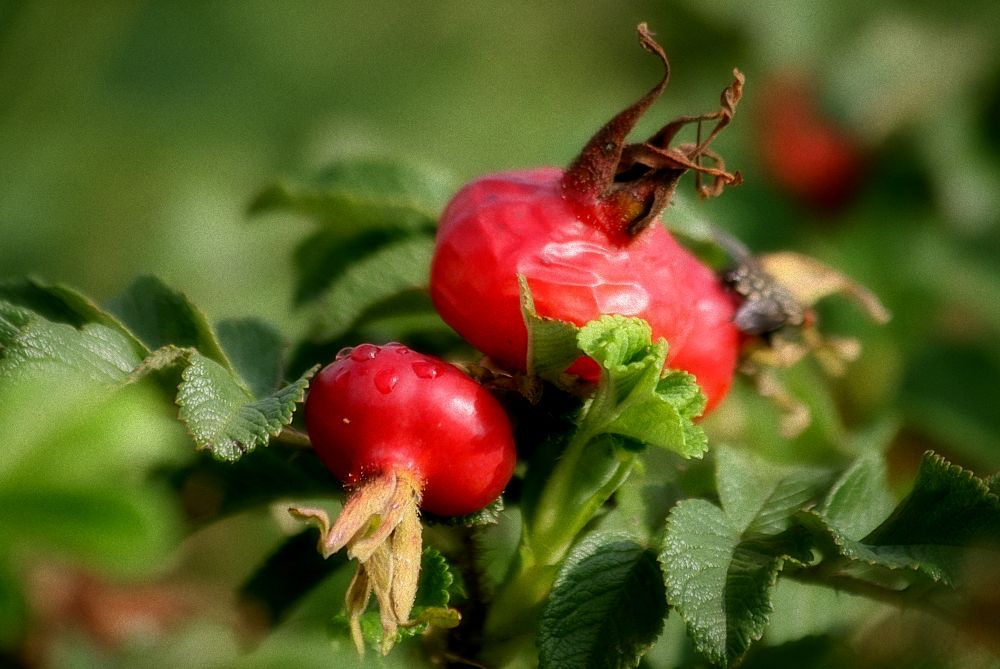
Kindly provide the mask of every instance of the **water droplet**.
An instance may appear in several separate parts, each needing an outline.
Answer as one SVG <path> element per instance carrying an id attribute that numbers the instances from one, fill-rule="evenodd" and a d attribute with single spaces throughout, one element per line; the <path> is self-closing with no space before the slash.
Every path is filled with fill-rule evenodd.
<path id="1" fill-rule="evenodd" d="M 399 380 L 399 376 L 395 370 L 391 368 L 385 368 L 380 370 L 375 374 L 374 383 L 377 389 L 384 394 L 390 393 L 394 388 Z"/>
<path id="2" fill-rule="evenodd" d="M 332 377 L 334 384 L 338 384 L 346 381 L 350 374 L 350 367 L 341 365 L 332 369 L 333 374 Z"/>
<path id="3" fill-rule="evenodd" d="M 363 344 L 353 348 L 353 349 L 349 354 L 351 359 L 358 362 L 362 362 L 374 359 L 377 355 L 379 351 L 379 347 L 371 344 Z"/>
<path id="4" fill-rule="evenodd" d="M 343 348 L 338 351 L 335 357 L 335 360 L 341 360 L 350 356 L 354 348 L 349 346 Z"/>
<path id="5" fill-rule="evenodd" d="M 425 360 L 417 360 L 412 363 L 412 368 L 416 376 L 423 378 L 432 379 L 437 377 L 444 371 L 442 366 L 438 363 Z"/>

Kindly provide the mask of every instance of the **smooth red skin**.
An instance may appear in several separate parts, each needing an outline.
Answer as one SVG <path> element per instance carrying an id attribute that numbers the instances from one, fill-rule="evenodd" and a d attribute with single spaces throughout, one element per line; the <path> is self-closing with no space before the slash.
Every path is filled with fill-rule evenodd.
<path id="1" fill-rule="evenodd" d="M 380 347 L 365 343 L 321 370 L 311 385 L 305 408 L 306 427 L 316 452 L 331 471 L 344 483 L 351 486 L 396 467 L 405 469 L 424 485 L 421 508 L 436 515 L 453 516 L 474 513 L 500 496 L 514 471 L 516 454 L 509 421 L 498 401 L 484 388 L 450 364 L 394 343 Z"/>
<path id="2" fill-rule="evenodd" d="M 580 219 L 579 204 L 566 201 L 561 184 L 563 172 L 555 167 L 489 175 L 472 182 L 459 191 L 442 214 L 431 272 L 431 294 L 440 316 L 475 347 L 508 368 L 525 370 L 528 340 L 520 309 L 517 274 L 526 275 L 539 315 L 559 318 L 581 325 L 606 313 L 641 317 L 650 324 L 655 338 L 663 337 L 670 343 L 667 365 L 694 373 L 708 398 L 706 413 L 720 402 L 731 384 L 739 349 L 739 334 L 732 322 L 736 304 L 711 271 L 677 243 L 661 224 L 655 223 L 633 238 Z M 571 370 L 591 380 L 597 379 L 597 366 L 577 364 Z"/>

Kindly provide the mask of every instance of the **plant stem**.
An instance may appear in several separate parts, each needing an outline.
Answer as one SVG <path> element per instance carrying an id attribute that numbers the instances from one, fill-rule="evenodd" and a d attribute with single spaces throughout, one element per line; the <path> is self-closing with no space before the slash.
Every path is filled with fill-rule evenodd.
<path id="1" fill-rule="evenodd" d="M 297 448 L 306 449 L 311 449 L 312 445 L 308 435 L 293 428 L 289 427 L 284 427 L 278 434 L 271 438 L 274 442 Z"/>
<path id="2" fill-rule="evenodd" d="M 533 519 L 527 519 L 527 541 L 536 560 L 543 565 L 555 565 L 562 561 L 579 534 L 603 505 L 627 478 L 631 471 L 635 454 L 619 448 L 610 438 L 594 439 L 585 431 L 573 438 L 552 473 L 538 502 Z"/>
<path id="3" fill-rule="evenodd" d="M 508 667 L 529 666 L 535 650 L 533 639 L 539 616 L 562 562 L 576 539 L 597 512 L 627 478 L 634 464 L 634 454 L 619 447 L 611 437 L 593 438 L 593 432 L 581 429 L 572 438 L 550 474 L 531 515 L 524 520 L 520 551 L 506 579 L 498 590 L 486 622 L 485 634 L 493 647 L 499 649 L 491 659 L 499 666 Z"/>

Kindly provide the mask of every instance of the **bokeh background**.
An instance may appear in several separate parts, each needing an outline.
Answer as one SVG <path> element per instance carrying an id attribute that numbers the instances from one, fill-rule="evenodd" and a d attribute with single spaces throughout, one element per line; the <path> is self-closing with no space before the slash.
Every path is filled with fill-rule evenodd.
<path id="1" fill-rule="evenodd" d="M 253 196 L 273 180 L 311 174 L 331 160 L 352 155 L 388 156 L 437 165 L 461 181 L 491 170 L 568 162 L 594 129 L 657 81 L 660 67 L 635 46 L 634 26 L 647 20 L 670 56 L 674 76 L 668 92 L 639 127 L 642 135 L 675 115 L 712 110 L 735 65 L 747 75 L 746 95 L 734 123 L 715 145 L 746 183 L 700 206 L 698 215 L 744 239 L 754 250 L 797 249 L 827 261 L 876 291 L 895 315 L 889 326 L 876 327 L 843 300 L 822 307 L 829 327 L 861 338 L 866 351 L 844 378 L 833 382 L 837 406 L 848 426 L 891 421 L 899 428 L 891 450 L 900 482 L 909 480 L 920 453 L 929 447 L 984 475 L 1000 464 L 1000 54 L 1000 14 L 992 0 L 861 2 L 857 0 L 727 2 L 700 0 L 562 3 L 260 1 L 90 3 L 0 0 L 0 278 L 33 275 L 74 286 L 101 301 L 117 293 L 137 274 L 155 274 L 187 294 L 214 319 L 250 315 L 265 317 L 293 338 L 306 327 L 306 317 L 292 308 L 291 252 L 310 227 L 292 214 L 247 215 Z M 237 643 L 210 644 L 193 632 L 182 643 L 225 666 Z M 300 666 L 328 661 L 325 642 L 315 649 L 289 636 Z M 103 666 L 83 642 L 61 647 L 71 666 Z M 218 556 L 200 565 L 223 588 L 225 567 Z M 264 521 L 245 520 L 250 534 Z"/>

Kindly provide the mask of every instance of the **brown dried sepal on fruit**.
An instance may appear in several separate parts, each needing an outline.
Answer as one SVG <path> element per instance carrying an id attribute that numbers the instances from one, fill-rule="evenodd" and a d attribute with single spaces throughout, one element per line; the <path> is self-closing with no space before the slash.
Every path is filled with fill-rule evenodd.
<path id="1" fill-rule="evenodd" d="M 745 77 L 737 68 L 733 70 L 734 81 L 721 93 L 720 109 L 705 114 L 682 116 L 671 121 L 643 142 L 625 144 L 628 135 L 641 117 L 666 89 L 670 75 L 670 64 L 664 51 L 644 22 L 636 26 L 640 44 L 647 51 L 658 57 L 664 68 L 663 77 L 647 94 L 611 119 L 592 137 L 564 175 L 563 188 L 567 195 L 591 208 L 596 202 L 612 220 L 604 222 L 609 228 L 625 230 L 630 237 L 637 235 L 658 217 L 671 201 L 679 178 L 689 170 L 695 172 L 697 192 L 703 197 L 712 197 L 721 193 L 725 186 L 742 183 L 740 172 L 728 172 L 722 157 L 710 148 L 710 144 L 731 121 L 742 95 Z M 691 123 L 698 126 L 696 142 L 670 146 L 680 131 Z M 702 139 L 702 123 L 714 122 L 712 129 Z M 710 184 L 702 184 L 702 176 L 711 177 Z M 708 160 L 711 165 L 703 165 L 702 160 Z"/>
<path id="2" fill-rule="evenodd" d="M 293 507 L 288 510 L 295 517 L 315 524 L 321 530 L 317 549 L 326 558 L 346 547 L 348 557 L 358 561 L 358 568 L 347 590 L 345 600 L 351 637 L 360 655 L 365 649 L 360 620 L 374 593 L 379 606 L 382 629 L 381 653 L 387 654 L 396 641 L 398 630 L 411 624 L 411 614 L 416 596 L 422 551 L 422 537 L 418 511 L 422 487 L 404 470 L 389 470 L 384 474 L 366 481 L 353 490 L 333 525 L 323 509 Z"/>

